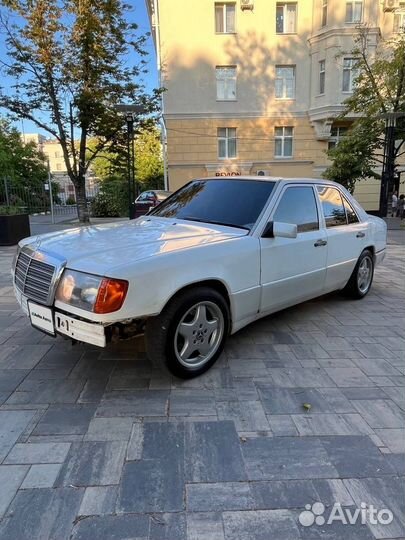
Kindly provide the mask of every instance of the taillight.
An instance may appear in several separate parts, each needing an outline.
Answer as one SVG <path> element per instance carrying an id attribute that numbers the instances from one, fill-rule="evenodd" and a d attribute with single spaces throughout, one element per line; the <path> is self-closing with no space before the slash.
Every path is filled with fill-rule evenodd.
<path id="1" fill-rule="evenodd" d="M 108 278 L 103 278 L 99 288 L 94 308 L 94 313 L 103 314 L 110 313 L 118 310 L 121 308 L 126 296 L 128 288 L 128 282 L 124 280 L 120 280 Z"/>

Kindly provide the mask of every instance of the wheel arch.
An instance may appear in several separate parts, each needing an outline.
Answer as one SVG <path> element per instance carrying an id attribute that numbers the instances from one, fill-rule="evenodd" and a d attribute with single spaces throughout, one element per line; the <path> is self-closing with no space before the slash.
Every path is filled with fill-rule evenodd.
<path id="1" fill-rule="evenodd" d="M 220 293 L 226 302 L 228 306 L 230 319 L 229 323 L 229 327 L 232 328 L 232 309 L 231 296 L 228 288 L 225 283 L 221 280 L 217 278 L 210 278 L 189 283 L 179 288 L 168 298 L 163 307 L 162 310 L 180 294 L 186 291 L 199 287 L 209 287 Z"/>
<path id="2" fill-rule="evenodd" d="M 375 262 L 375 258 L 376 252 L 375 247 L 374 245 L 370 245 L 365 247 L 364 248 L 361 253 L 363 253 L 365 251 L 369 251 L 371 252 L 373 257 L 373 261 Z"/>

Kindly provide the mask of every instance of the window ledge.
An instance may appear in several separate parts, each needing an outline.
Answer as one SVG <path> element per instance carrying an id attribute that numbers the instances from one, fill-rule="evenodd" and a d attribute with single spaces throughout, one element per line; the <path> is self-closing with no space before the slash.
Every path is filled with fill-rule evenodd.
<path id="1" fill-rule="evenodd" d="M 234 99 L 216 99 L 216 102 L 236 102 L 239 100 L 236 98 Z"/>
<path id="2" fill-rule="evenodd" d="M 275 100 L 278 101 L 296 101 L 296 100 L 295 96 L 294 98 L 279 98 L 275 97 Z"/>
<path id="3" fill-rule="evenodd" d="M 215 35 L 235 35 L 238 33 L 236 32 L 215 32 Z"/>
<path id="4" fill-rule="evenodd" d="M 239 158 L 235 157 L 218 157 L 218 160 L 225 161 L 236 160 Z"/>
<path id="5" fill-rule="evenodd" d="M 315 95 L 315 98 L 324 97 L 325 96 L 325 92 L 323 93 L 322 93 Z"/>
<path id="6" fill-rule="evenodd" d="M 297 32 L 276 32 L 277 37 L 278 36 L 287 35 L 297 35 Z"/>
<path id="7" fill-rule="evenodd" d="M 274 159 L 281 160 L 290 160 L 288 159 L 292 160 L 294 159 L 293 156 L 274 156 Z"/>

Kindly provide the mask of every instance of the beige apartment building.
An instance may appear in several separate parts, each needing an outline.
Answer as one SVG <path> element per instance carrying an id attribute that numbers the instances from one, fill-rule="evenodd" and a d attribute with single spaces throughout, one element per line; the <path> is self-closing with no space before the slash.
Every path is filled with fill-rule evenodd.
<path id="1" fill-rule="evenodd" d="M 64 159 L 62 147 L 58 141 L 54 139 L 50 139 L 41 134 L 35 133 L 23 134 L 24 143 L 34 142 L 37 146 L 44 154 L 48 160 L 49 166 L 53 181 L 58 183 L 59 187 L 59 191 L 58 195 L 62 202 L 66 202 L 69 198 L 75 198 L 75 191 L 74 186 L 68 175 Z M 94 195 L 98 190 L 96 180 L 91 170 L 86 176 L 86 188 L 89 194 Z"/>
<path id="2" fill-rule="evenodd" d="M 146 0 L 157 54 L 161 83 L 167 90 L 163 97 L 163 113 L 167 137 L 167 157 L 169 188 L 175 190 L 192 178 L 216 175 L 264 175 L 292 177 L 319 177 L 328 165 L 326 150 L 337 143 L 350 123 L 350 118 L 343 123 L 336 120 L 343 109 L 343 101 L 351 94 L 355 77 L 354 60 L 351 55 L 358 23 L 367 24 L 370 29 L 369 47 L 372 53 L 381 37 L 386 38 L 405 26 L 405 0 L 242 0 L 226 1 L 204 0 Z M 368 211 L 378 209 L 379 181 L 358 182 L 355 195 Z"/>

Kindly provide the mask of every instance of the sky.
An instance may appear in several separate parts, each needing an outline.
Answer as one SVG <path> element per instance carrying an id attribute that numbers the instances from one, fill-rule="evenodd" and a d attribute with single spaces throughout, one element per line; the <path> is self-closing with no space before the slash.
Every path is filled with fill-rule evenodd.
<path id="1" fill-rule="evenodd" d="M 146 7 L 145 0 L 128 0 L 127 3 L 132 6 L 132 13 L 130 13 L 130 20 L 137 23 L 139 27 L 139 35 L 150 31 L 150 25 Z M 148 63 L 148 74 L 144 76 L 144 82 L 147 92 L 158 86 L 158 77 L 156 63 L 156 56 L 152 36 L 147 41 L 145 48 L 148 53 L 148 58 L 146 59 Z M 25 133 L 41 133 L 49 137 L 50 135 L 36 126 L 33 122 L 26 120 L 16 122 L 16 127 L 21 131 Z M 10 88 L 13 83 L 13 79 L 7 79 L 2 72 L 1 77 L 1 87 L 11 92 Z M 0 55 L 2 60 L 5 60 L 5 53 L 4 36 L 0 34 Z M 0 114 L 3 115 L 6 111 L 0 109 Z"/>

